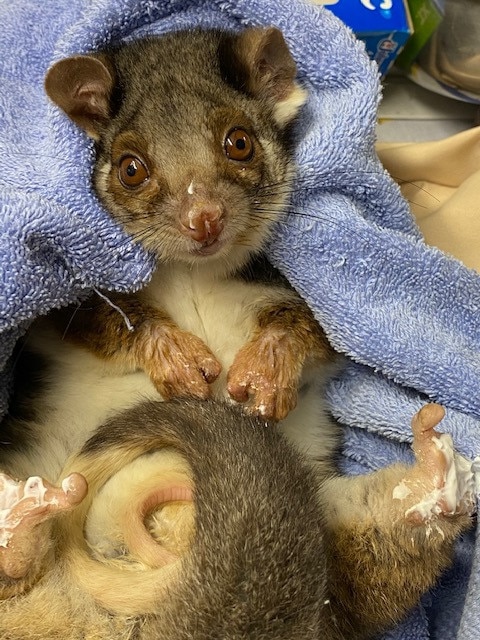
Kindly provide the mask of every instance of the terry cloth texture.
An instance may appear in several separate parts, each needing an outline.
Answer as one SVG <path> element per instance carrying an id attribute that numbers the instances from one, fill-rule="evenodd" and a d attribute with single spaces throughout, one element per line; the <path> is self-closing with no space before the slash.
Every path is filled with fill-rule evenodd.
<path id="1" fill-rule="evenodd" d="M 94 157 L 92 144 L 43 94 L 43 77 L 52 62 L 72 54 L 96 50 L 114 42 L 191 27 L 219 27 L 237 30 L 248 25 L 275 25 L 281 28 L 296 60 L 300 79 L 311 94 L 297 129 L 299 171 L 291 211 L 268 249 L 271 258 L 309 303 L 336 348 L 352 360 L 344 376 L 333 383 L 328 396 L 334 414 L 346 425 L 345 467 L 350 473 L 374 469 L 400 458 L 409 459 L 410 418 L 427 397 L 448 406 L 445 429 L 452 432 L 459 452 L 474 458 L 480 451 L 479 340 L 480 278 L 457 261 L 424 244 L 398 189 L 379 163 L 374 149 L 376 112 L 380 94 L 377 70 L 353 35 L 327 10 L 295 0 L 55 0 L 41 3 L 36 0 L 0 1 L 0 115 L 0 147 L 1 151 L 0 192 L 1 229 L 0 244 L 0 367 L 4 372 L 0 409 L 5 410 L 8 387 L 7 363 L 16 340 L 33 318 L 74 300 L 93 288 L 133 290 L 149 279 L 152 261 L 115 226 L 91 192 L 90 177 Z M 406 621 L 388 635 L 389 640 L 480 638 L 480 555 L 471 535 L 459 543 L 456 565 Z M 474 569 L 468 585 L 471 557 Z"/>

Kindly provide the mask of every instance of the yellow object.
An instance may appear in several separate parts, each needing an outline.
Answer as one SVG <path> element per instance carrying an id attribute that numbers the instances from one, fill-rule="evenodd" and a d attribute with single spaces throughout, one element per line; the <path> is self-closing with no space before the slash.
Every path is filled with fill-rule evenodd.
<path id="1" fill-rule="evenodd" d="M 424 236 L 426 242 L 459 259 L 467 266 L 480 272 L 480 127 L 476 127 L 438 141 L 418 143 L 377 143 L 377 151 L 384 166 L 399 184 L 404 196 L 410 203 L 411 209 Z"/>

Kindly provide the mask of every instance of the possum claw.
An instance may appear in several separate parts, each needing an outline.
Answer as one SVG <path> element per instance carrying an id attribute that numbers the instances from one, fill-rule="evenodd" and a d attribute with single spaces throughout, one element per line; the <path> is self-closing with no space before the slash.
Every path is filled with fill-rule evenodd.
<path id="1" fill-rule="evenodd" d="M 221 365 L 207 346 L 197 337 L 174 326 L 166 327 L 161 324 L 153 326 L 144 328 L 142 335 L 137 340 L 137 348 L 141 353 L 142 365 L 157 389 L 164 399 L 170 399 L 174 397 L 191 396 L 206 400 L 211 394 L 211 385 L 221 372 Z"/>
<path id="2" fill-rule="evenodd" d="M 283 419 L 295 408 L 297 401 L 297 389 L 299 377 L 299 372 L 291 360 L 291 353 L 288 344 L 274 333 L 263 332 L 260 336 L 243 346 L 237 354 L 227 376 L 227 389 L 229 394 L 235 401 L 243 403 L 250 402 L 246 407 L 247 412 L 259 415 L 264 418 L 278 421 Z"/>

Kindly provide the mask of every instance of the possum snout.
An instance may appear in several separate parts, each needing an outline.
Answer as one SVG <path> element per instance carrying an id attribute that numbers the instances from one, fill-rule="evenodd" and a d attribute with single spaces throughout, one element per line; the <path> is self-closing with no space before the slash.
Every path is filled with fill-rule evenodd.
<path id="1" fill-rule="evenodd" d="M 181 232 L 188 237 L 203 244 L 209 244 L 216 240 L 223 229 L 225 212 L 223 205 L 214 198 L 195 193 L 189 194 L 182 204 L 179 217 Z"/>

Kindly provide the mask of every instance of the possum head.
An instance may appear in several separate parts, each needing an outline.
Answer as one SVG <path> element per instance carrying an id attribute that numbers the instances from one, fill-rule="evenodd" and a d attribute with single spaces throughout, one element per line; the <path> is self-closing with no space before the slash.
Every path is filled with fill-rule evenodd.
<path id="1" fill-rule="evenodd" d="M 223 268 L 236 269 L 264 245 L 289 196 L 293 169 L 290 126 L 307 96 L 296 82 L 296 66 L 280 31 L 275 28 L 250 28 L 238 34 L 215 31 L 187 31 L 143 39 L 99 54 L 73 57 L 56 63 L 48 72 L 45 83 L 48 96 L 97 142 L 98 150 L 94 181 L 99 197 L 111 214 L 132 236 L 160 260 L 176 260 L 196 264 L 200 262 L 223 263 Z"/>

